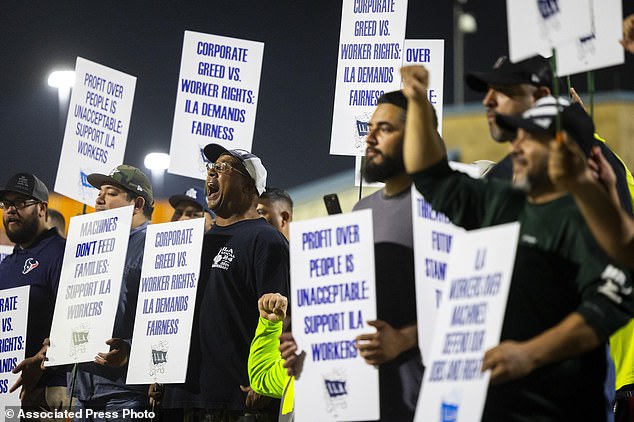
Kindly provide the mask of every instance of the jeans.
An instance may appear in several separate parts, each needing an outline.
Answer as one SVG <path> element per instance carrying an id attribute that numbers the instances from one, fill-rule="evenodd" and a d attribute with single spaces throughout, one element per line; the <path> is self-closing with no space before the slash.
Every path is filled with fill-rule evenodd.
<path id="1" fill-rule="evenodd" d="M 152 418 L 148 408 L 147 398 L 139 397 L 132 398 L 126 397 L 113 397 L 115 398 L 91 400 L 87 401 L 77 400 L 75 409 L 76 413 L 74 420 L 76 422 L 119 422 L 130 421 L 139 422 L 148 421 Z"/>

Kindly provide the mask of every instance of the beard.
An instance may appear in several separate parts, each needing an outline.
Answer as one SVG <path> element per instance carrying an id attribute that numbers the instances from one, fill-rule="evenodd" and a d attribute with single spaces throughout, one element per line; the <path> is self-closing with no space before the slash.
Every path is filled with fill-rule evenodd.
<path id="1" fill-rule="evenodd" d="M 403 160 L 402 151 L 396 156 L 389 156 L 379 152 L 380 156 L 384 159 L 382 163 L 378 164 L 372 161 L 366 161 L 365 164 L 363 174 L 364 178 L 368 183 L 383 182 L 405 171 Z"/>
<path id="2" fill-rule="evenodd" d="M 6 216 L 5 219 L 4 224 L 7 237 L 14 243 L 18 245 L 21 245 L 30 241 L 36 236 L 39 227 L 39 223 L 37 215 L 29 215 L 31 216 L 21 218 L 21 223 L 15 228 L 9 228 L 7 223 Z"/>

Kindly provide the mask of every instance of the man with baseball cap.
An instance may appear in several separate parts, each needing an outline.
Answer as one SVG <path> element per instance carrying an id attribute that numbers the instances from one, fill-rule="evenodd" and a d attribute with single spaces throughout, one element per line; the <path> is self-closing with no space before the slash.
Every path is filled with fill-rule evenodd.
<path id="1" fill-rule="evenodd" d="M 206 198 L 203 188 L 195 186 L 190 188 L 182 194 L 169 197 L 169 203 L 175 209 L 170 221 L 179 221 L 197 218 L 205 218 L 205 233 L 209 230 L 213 224 L 213 219 L 210 217 L 214 217 L 208 207 Z"/>
<path id="2" fill-rule="evenodd" d="M 469 73 L 466 77 L 466 84 L 475 91 L 485 93 L 482 103 L 486 110 L 488 126 L 492 139 L 498 142 L 504 142 L 512 140 L 514 134 L 499 127 L 495 121 L 495 114 L 519 115 L 534 105 L 535 101 L 550 94 L 553 87 L 553 74 L 548 60 L 541 56 L 536 56 L 514 63 L 510 62 L 506 56 L 501 56 L 490 71 Z M 487 177 L 495 177 L 510 180 L 512 176 L 512 162 L 509 154 L 487 173 Z"/>
<path id="3" fill-rule="evenodd" d="M 513 140 L 515 133 L 499 126 L 495 118 L 495 114 L 514 115 L 520 115 L 534 105 L 537 100 L 551 94 L 554 84 L 553 72 L 548 59 L 538 55 L 515 63 L 510 62 L 507 57 L 503 56 L 496 61 L 492 70 L 485 72 L 471 72 L 466 77 L 466 84 L 475 91 L 486 93 L 481 103 L 486 107 L 488 125 L 491 136 L 496 142 L 507 142 Z M 617 189 L 623 208 L 631 215 L 633 209 L 634 179 L 625 165 L 607 146 L 603 140 L 595 134 L 598 143 L 603 144 L 602 148 L 617 177 Z M 486 173 L 487 178 L 493 177 L 510 180 L 512 176 L 512 160 L 509 154 Z M 571 91 L 575 96 L 577 92 Z"/>
<path id="4" fill-rule="evenodd" d="M 209 161 L 206 185 L 208 206 L 216 214 L 216 223 L 206 235 L 203 244 L 200 286 L 197 296 L 197 314 L 194 324 L 186 384 L 166 386 L 163 407 L 167 409 L 185 408 L 188 416 L 195 420 L 236 421 L 252 405 L 253 391 L 247 395 L 244 391 L 248 385 L 247 362 L 250 346 L 258 321 L 258 298 L 266 293 L 277 292 L 288 296 L 289 288 L 289 260 L 288 243 L 282 234 L 260 217 L 256 210 L 259 195 L 265 190 L 267 172 L 259 158 L 253 154 L 242 150 L 228 150 L 216 143 L 204 147 L 204 154 Z M 263 411 L 275 418 L 279 409 L 269 407 Z"/>
<path id="5" fill-rule="evenodd" d="M 21 376 L 12 390 L 22 386 L 21 396 L 23 408 L 36 411 L 48 411 L 59 410 L 68 405 L 68 399 L 66 391 L 66 371 L 54 367 L 42 372 L 40 368 L 41 359 L 34 358 L 42 346 L 43 342 L 49 335 L 62 265 L 65 243 L 55 228 L 48 228 L 47 218 L 49 193 L 43 182 L 31 173 L 18 173 L 11 177 L 0 192 L 0 206 L 3 210 L 3 223 L 8 237 L 15 245 L 13 252 L 0 263 L 0 289 L 4 289 L 23 286 L 30 286 L 29 311 L 25 352 L 26 359 L 13 370 L 16 373 L 21 371 Z"/>
<path id="6" fill-rule="evenodd" d="M 92 173 L 87 178 L 89 183 L 99 190 L 95 205 L 96 212 L 132 205 L 133 209 L 132 222 L 119 299 L 119 305 L 116 314 L 112 338 L 106 341 L 110 351 L 98 353 L 93 362 L 80 364 L 75 387 L 78 409 L 83 409 L 80 420 L 91 420 L 86 413 L 86 409 L 97 409 L 109 412 L 117 412 L 119 419 L 107 420 L 122 420 L 124 409 L 143 411 L 148 407 L 147 386 L 139 385 L 126 385 L 127 366 L 134 323 L 145 240 L 146 230 L 153 212 L 153 193 L 151 184 L 147 176 L 138 168 L 128 165 L 119 165 L 108 174 Z"/>
<path id="7" fill-rule="evenodd" d="M 580 105 L 568 103 L 565 99 L 543 98 L 520 116 L 496 115 L 496 123 L 501 129 L 516 133 L 511 144 L 514 186 L 502 181 L 473 179 L 450 169 L 444 152 L 438 145 L 437 134 L 427 129 L 431 116 L 427 93 L 428 74 L 422 66 L 402 68 L 404 88 L 410 104 L 404 150 L 405 167 L 412 177 L 417 188 L 438 212 L 442 212 L 456 224 L 469 230 L 514 221 L 522 223 L 501 336 L 501 343 L 484 353 L 481 370 L 491 370 L 491 381 L 482 417 L 482 421 L 573 420 L 606 421 L 608 404 L 604 391 L 607 368 L 605 345 L 610 334 L 628 322 L 634 312 L 631 275 L 608 258 L 597 246 L 571 196 L 554 186 L 548 176 L 549 147 L 555 136 L 556 119 L 559 111 L 563 129 L 583 147 L 593 144 L 593 123 Z"/>

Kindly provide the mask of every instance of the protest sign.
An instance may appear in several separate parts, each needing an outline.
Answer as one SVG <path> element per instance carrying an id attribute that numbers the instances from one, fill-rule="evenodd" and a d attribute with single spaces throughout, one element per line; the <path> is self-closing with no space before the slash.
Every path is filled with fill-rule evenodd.
<path id="1" fill-rule="evenodd" d="M 17 380 L 20 375 L 11 372 L 18 364 L 24 360 L 26 343 L 28 314 L 29 310 L 29 296 L 30 286 L 25 286 L 0 290 L 0 318 L 2 331 L 0 335 L 0 404 L 0 421 L 5 421 L 5 416 L 10 417 L 5 407 L 12 406 L 20 406 L 20 389 L 10 394 L 9 390 Z"/>
<path id="2" fill-rule="evenodd" d="M 185 31 L 172 134 L 170 148 L 170 165 L 168 172 L 199 179 L 204 179 L 206 175 L 205 165 L 206 161 L 203 152 L 204 146 L 210 143 L 220 144 L 228 149 L 238 149 L 251 150 L 255 122 L 264 45 L 263 43 L 189 31 Z"/>
<path id="3" fill-rule="evenodd" d="M 620 0 L 590 0 L 591 6 L 592 31 L 577 39 L 563 44 L 557 47 L 556 52 L 558 77 L 592 70 L 624 63 L 624 51 L 619 41 L 623 36 L 621 23 L 622 19 L 622 5 Z"/>
<path id="4" fill-rule="evenodd" d="M 186 220 L 148 226 L 144 252 L 144 259 L 140 282 L 132 345 L 126 384 L 175 383 L 184 383 L 186 376 L 193 319 L 200 266 L 202 242 L 204 234 L 204 218 Z"/>
<path id="5" fill-rule="evenodd" d="M 76 62 L 74 87 L 72 92 L 54 191 L 93 207 L 97 196 L 97 190 L 87 182 L 87 175 L 94 173 L 108 173 L 117 166 L 123 163 L 137 78 L 79 57 Z"/>
<path id="6" fill-rule="evenodd" d="M 12 246 L 4 245 L 0 245 L 0 262 L 9 255 L 13 252 L 14 247 Z"/>
<path id="7" fill-rule="evenodd" d="M 520 224 L 516 222 L 463 233 L 453 244 L 449 258 L 446 279 L 431 346 L 416 412 L 415 421 L 453 421 L 457 422 L 480 421 L 486 397 L 490 373 L 481 371 L 482 359 L 486 351 L 499 343 L 500 336 L 516 252 Z"/>
<path id="8" fill-rule="evenodd" d="M 295 416 L 297 421 L 351 421 L 374 420 L 379 418 L 379 401 L 378 372 L 376 368 L 365 363 L 355 346 L 356 335 L 375 331 L 372 327 L 366 325 L 366 321 L 376 319 L 376 299 L 375 294 L 373 226 L 371 209 L 327 217 L 291 223 L 290 231 L 291 283 L 291 293 L 293 333 L 299 348 L 306 352 L 302 373 L 295 383 Z"/>
<path id="9" fill-rule="evenodd" d="M 407 8 L 407 0 L 393 0 L 382 2 L 361 2 L 354 0 L 343 0 L 339 50 L 330 149 L 330 155 L 363 155 L 367 130 L 367 123 L 379 97 L 385 92 L 399 89 L 401 83 L 399 71 L 403 61 L 405 31 Z"/>
<path id="10" fill-rule="evenodd" d="M 46 366 L 92 361 L 98 352 L 109 351 L 105 341 L 111 338 L 118 305 L 132 218 L 133 206 L 125 207 L 72 217 L 70 222 L 51 330 Z"/>
<path id="11" fill-rule="evenodd" d="M 466 231 L 460 227 L 453 225 L 445 215 L 434 210 L 412 184 L 412 218 L 416 287 L 416 295 L 418 342 L 424 363 L 428 357 L 436 321 L 436 317 L 442 298 L 442 293 L 446 279 L 448 262 L 455 239 L 460 237 Z M 479 173 L 477 167 L 469 164 L 454 162 L 449 162 L 452 169 L 463 172 L 473 178 L 479 178 Z"/>
<path id="12" fill-rule="evenodd" d="M 438 131 L 442 136 L 443 96 L 444 66 L 444 40 L 405 40 L 404 44 L 403 66 L 419 64 L 425 66 L 429 72 L 430 78 L 430 83 L 428 91 L 428 98 L 435 110 L 438 120 Z M 355 186 L 361 186 L 361 156 L 355 157 Z M 382 187 L 384 183 L 378 182 L 367 183 L 364 179 L 363 186 L 370 187 Z M 365 136 L 362 141 L 365 150 Z M 368 116 L 368 122 L 372 114 L 371 111 Z"/>
<path id="13" fill-rule="evenodd" d="M 592 27 L 590 13 L 590 0 L 506 0 L 509 47 L 509 55 L 512 62 L 520 61 L 537 54 L 548 56 L 553 48 L 563 43 L 577 39 L 591 33 Z"/>

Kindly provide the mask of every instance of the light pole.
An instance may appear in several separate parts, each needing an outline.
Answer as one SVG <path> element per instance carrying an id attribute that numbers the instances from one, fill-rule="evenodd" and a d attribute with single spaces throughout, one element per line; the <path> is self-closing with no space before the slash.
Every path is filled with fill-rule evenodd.
<path id="1" fill-rule="evenodd" d="M 454 55 L 454 105 L 464 105 L 464 34 L 477 32 L 477 22 L 472 14 L 464 12 L 462 7 L 469 0 L 454 0 L 453 12 L 454 32 L 454 47 L 453 51 Z"/>
<path id="2" fill-rule="evenodd" d="M 155 195 L 160 191 L 162 194 L 163 185 L 164 173 L 167 168 L 169 168 L 170 158 L 168 154 L 156 152 L 153 152 L 146 155 L 144 159 L 144 163 L 145 167 L 151 171 L 152 176 L 153 190 Z"/>
<path id="3" fill-rule="evenodd" d="M 66 70 L 67 71 L 54 71 L 49 74 L 48 81 L 48 85 L 58 89 L 58 94 L 59 129 L 61 138 L 63 138 L 66 119 L 66 113 L 68 110 L 70 95 L 71 90 L 74 85 L 75 79 L 75 72 Z"/>

